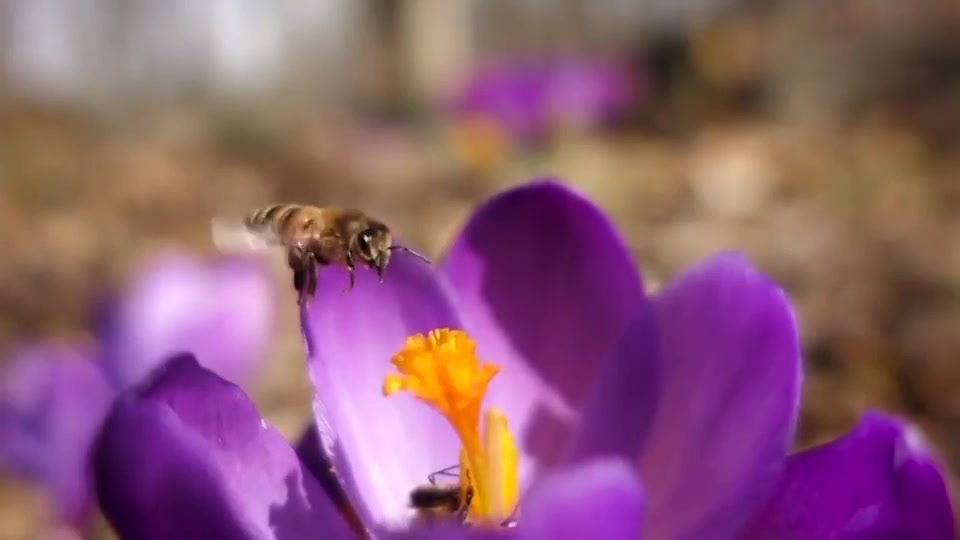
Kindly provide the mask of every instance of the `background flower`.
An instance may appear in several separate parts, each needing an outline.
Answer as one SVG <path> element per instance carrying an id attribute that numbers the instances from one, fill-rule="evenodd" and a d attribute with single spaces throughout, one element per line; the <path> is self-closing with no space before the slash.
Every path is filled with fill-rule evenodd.
<path id="1" fill-rule="evenodd" d="M 480 66 L 464 80 L 458 94 L 452 100 L 451 110 L 455 122 L 488 122 L 499 130 L 512 144 L 523 145 L 540 143 L 559 128 L 594 129 L 615 119 L 642 97 L 641 81 L 620 62 L 607 58 L 583 56 L 541 60 L 506 59 Z"/>
<path id="2" fill-rule="evenodd" d="M 11 371 L 2 389 L 0 405 L 0 458 L 3 466 L 38 482 L 48 490 L 48 494 L 56 503 L 57 520 L 77 528 L 85 526 L 92 506 L 91 488 L 86 470 L 86 462 L 90 445 L 109 406 L 113 391 L 108 382 L 96 368 L 88 351 L 81 351 L 78 347 L 49 344 L 39 344 L 13 352 Z"/>
<path id="3" fill-rule="evenodd" d="M 149 261 L 125 293 L 108 301 L 100 322 L 99 337 L 103 351 L 98 360 L 103 369 L 121 387 L 139 380 L 163 359 L 180 351 L 192 351 L 204 365 L 231 381 L 245 382 L 252 376 L 273 335 L 277 309 L 274 284 L 261 261 L 226 257 L 211 266 L 189 256 L 170 254 Z"/>
<path id="4" fill-rule="evenodd" d="M 86 349 L 74 344 L 36 343 L 14 354 L 14 367 L 0 395 L 0 457 L 5 468 L 39 481 L 56 501 L 60 519 L 79 528 L 86 525 L 93 504 L 87 481 L 86 459 L 90 445 L 117 391 L 134 383 L 173 352 L 194 351 L 203 362 L 228 380 L 247 381 L 265 352 L 271 336 L 274 313 L 274 295 L 270 279 L 261 266 L 254 261 L 228 260 L 209 266 L 184 256 L 165 256 L 150 260 L 125 293 L 109 299 L 100 315 L 96 346 Z"/>

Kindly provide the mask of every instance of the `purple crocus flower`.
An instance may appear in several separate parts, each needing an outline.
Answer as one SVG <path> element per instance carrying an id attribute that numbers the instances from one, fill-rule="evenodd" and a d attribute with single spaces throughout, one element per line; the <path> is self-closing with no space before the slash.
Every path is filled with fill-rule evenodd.
<path id="1" fill-rule="evenodd" d="M 345 295 L 346 272 L 326 268 L 314 306 L 303 318 L 311 376 L 316 387 L 315 424 L 301 445 L 301 461 L 241 392 L 185 356 L 173 359 L 116 404 L 95 452 L 97 487 L 105 512 L 122 536 L 130 538 L 354 538 L 357 524 L 382 538 L 492 538 L 494 533 L 516 538 L 751 539 L 788 530 L 789 538 L 869 538 L 875 532 L 921 531 L 934 540 L 952 538 L 953 526 L 941 475 L 909 427 L 876 415 L 847 439 L 787 458 L 795 428 L 802 375 L 794 315 L 783 293 L 739 254 L 717 254 L 686 272 L 654 298 L 647 297 L 625 245 L 597 207 L 553 181 L 533 183 L 495 197 L 477 211 L 436 271 L 411 258 L 395 257 L 382 285 L 369 272 L 358 272 L 356 289 Z M 468 465 L 479 509 L 470 509 L 475 528 L 404 529 L 408 522 L 407 494 L 430 474 L 459 462 Z M 336 467 L 346 499 L 320 496 L 328 465 Z M 516 500 L 520 500 L 517 528 L 495 528 Z M 480 431 L 479 398 L 487 409 L 482 445 L 469 438 Z M 345 501 L 356 514 L 345 519 Z"/>
<path id="2" fill-rule="evenodd" d="M 9 359 L 12 365 L 3 382 L 0 404 L 0 459 L 5 468 L 38 482 L 45 487 L 56 506 L 57 519 L 68 526 L 82 527 L 89 516 L 92 505 L 90 484 L 86 470 L 87 452 L 103 417 L 108 410 L 112 389 L 94 364 L 92 351 L 84 351 L 78 347 L 59 344 L 38 344 L 24 347 L 12 353 Z"/>
<path id="3" fill-rule="evenodd" d="M 519 144 L 534 144 L 542 141 L 553 128 L 566 127 L 594 128 L 616 118 L 640 97 L 640 81 L 631 75 L 623 64 L 611 59 L 573 57 L 549 61 L 537 61 L 518 59 L 499 61 L 480 66 L 464 83 L 452 101 L 451 109 L 455 119 L 467 125 L 478 122 L 497 127 L 509 140 Z"/>
<path id="4" fill-rule="evenodd" d="M 507 138 L 521 144 L 529 144 L 539 142 L 546 134 L 548 118 L 546 105 L 549 74 L 543 65 L 523 62 L 504 62 L 480 66 L 465 83 L 459 94 L 453 99 L 452 110 L 455 119 L 464 122 L 486 122 L 500 130 Z"/>
<path id="5" fill-rule="evenodd" d="M 123 297 L 107 303 L 100 330 L 100 340 L 103 352 L 98 359 L 104 370 L 121 388 L 140 380 L 162 360 L 177 352 L 192 351 L 202 363 L 226 379 L 237 382 L 246 381 L 254 372 L 271 339 L 277 310 L 274 286 L 268 272 L 256 261 L 240 258 L 226 258 L 214 265 L 206 265 L 191 257 L 172 254 L 157 258 L 149 264 Z"/>
<path id="6" fill-rule="evenodd" d="M 586 129 L 594 128 L 615 120 L 643 98 L 644 83 L 639 73 L 633 73 L 624 62 L 614 59 L 594 59 L 582 57 L 574 57 L 554 65 L 550 75 L 547 109 L 549 117 L 559 124 L 565 124 Z"/>
<path id="7" fill-rule="evenodd" d="M 13 472 L 36 480 L 48 489 L 63 524 L 84 528 L 93 505 L 92 492 L 87 481 L 87 456 L 91 443 L 116 393 L 140 379 L 174 351 L 194 350 L 204 363 L 225 378 L 239 382 L 248 379 L 270 341 L 275 296 L 270 277 L 259 264 L 232 259 L 209 267 L 187 257 L 165 256 L 152 260 L 127 293 L 108 302 L 98 334 L 97 346 L 85 349 L 76 344 L 40 343 L 23 347 L 12 354 L 13 369 L 6 376 L 0 399 L 0 462 Z"/>

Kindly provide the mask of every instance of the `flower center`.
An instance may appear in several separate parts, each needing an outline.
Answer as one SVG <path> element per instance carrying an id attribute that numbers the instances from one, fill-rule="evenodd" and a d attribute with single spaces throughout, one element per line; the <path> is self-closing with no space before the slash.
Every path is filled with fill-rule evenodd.
<path id="1" fill-rule="evenodd" d="M 390 360 L 399 372 L 387 375 L 383 384 L 383 394 L 389 396 L 405 390 L 441 413 L 454 429 L 462 444 L 460 460 L 461 487 L 474 490 L 469 512 L 470 522 L 498 525 L 512 514 L 518 498 L 518 469 L 519 453 L 504 414 L 495 408 L 485 411 L 481 427 L 481 407 L 489 382 L 501 371 L 497 365 L 483 362 L 476 356 L 476 344 L 465 331 L 436 328 L 427 335 L 417 334 L 408 338 L 402 350 Z"/>
<path id="2" fill-rule="evenodd" d="M 506 159 L 506 154 L 509 143 L 504 129 L 494 120 L 480 114 L 472 114 L 458 120 L 458 128 L 453 132 L 455 149 L 469 168 L 481 171 L 487 171 L 496 167 Z"/>

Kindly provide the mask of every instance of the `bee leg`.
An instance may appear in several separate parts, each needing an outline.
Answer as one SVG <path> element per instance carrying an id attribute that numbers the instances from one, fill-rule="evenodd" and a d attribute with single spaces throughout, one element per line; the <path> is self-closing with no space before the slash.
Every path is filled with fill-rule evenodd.
<path id="1" fill-rule="evenodd" d="M 308 302 L 307 293 L 308 272 L 302 268 L 294 269 L 293 281 L 294 287 L 298 294 L 298 305 L 302 307 Z"/>
<path id="2" fill-rule="evenodd" d="M 304 263 L 304 273 L 306 274 L 305 291 L 300 295 L 305 297 L 306 302 L 311 303 L 315 297 L 318 283 L 319 265 L 316 258 L 313 253 L 308 252 L 305 256 Z"/>
<path id="3" fill-rule="evenodd" d="M 345 257 L 345 264 L 348 272 L 349 278 L 349 287 L 343 292 L 345 293 L 350 292 L 354 288 L 355 284 L 355 268 L 353 258 L 351 252 L 347 251 Z"/>
<path id="4" fill-rule="evenodd" d="M 457 512 L 456 519 L 458 524 L 465 524 L 468 516 L 473 497 L 473 489 L 467 488 L 464 494 L 464 500 Z"/>
<path id="5" fill-rule="evenodd" d="M 459 473 L 453 471 L 459 469 L 460 465 L 456 464 L 437 471 L 433 472 L 428 475 L 428 481 L 432 484 L 436 484 L 436 477 L 442 475 L 444 476 L 459 477 Z"/>
<path id="6" fill-rule="evenodd" d="M 293 271 L 293 280 L 294 288 L 298 293 L 298 305 L 302 307 L 309 306 L 315 296 L 317 287 L 317 276 L 319 268 L 318 262 L 315 256 L 312 252 L 305 251 L 299 248 L 292 248 L 288 254 L 288 264 Z"/>
<path id="7" fill-rule="evenodd" d="M 309 276 L 304 253 L 300 248 L 295 248 L 288 251 L 288 265 L 293 272 L 293 285 L 295 290 L 298 294 L 298 305 L 303 306 L 307 301 L 306 294 Z"/>

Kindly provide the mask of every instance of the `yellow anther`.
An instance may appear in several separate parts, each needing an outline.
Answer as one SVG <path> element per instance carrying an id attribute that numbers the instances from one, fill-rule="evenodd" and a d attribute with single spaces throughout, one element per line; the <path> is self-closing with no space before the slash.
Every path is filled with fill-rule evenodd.
<path id="1" fill-rule="evenodd" d="M 509 428 L 506 416 L 499 409 L 491 408 L 484 415 L 483 437 L 485 460 L 487 468 L 486 475 L 490 480 L 489 484 L 490 496 L 490 513 L 501 521 L 513 513 L 519 497 L 519 481 L 518 474 L 519 452 L 514 438 Z"/>
<path id="2" fill-rule="evenodd" d="M 449 422 L 462 442 L 461 461 L 462 480 L 469 479 L 474 491 L 470 514 L 472 521 L 497 522 L 509 516 L 516 503 L 518 492 L 517 474 L 519 454 L 504 415 L 494 408 L 486 412 L 481 435 L 481 408 L 489 383 L 500 370 L 498 366 L 480 361 L 476 354 L 476 344 L 464 331 L 437 328 L 425 336 L 420 334 L 408 338 L 402 350 L 390 360 L 399 373 L 387 375 L 383 384 L 383 394 L 389 396 L 401 391 L 409 392 L 441 413 Z"/>

